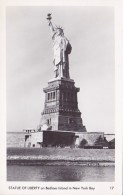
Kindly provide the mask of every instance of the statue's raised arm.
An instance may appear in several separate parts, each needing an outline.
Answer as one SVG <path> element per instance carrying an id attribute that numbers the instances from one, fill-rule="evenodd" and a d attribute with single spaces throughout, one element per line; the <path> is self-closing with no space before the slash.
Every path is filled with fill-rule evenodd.
<path id="1" fill-rule="evenodd" d="M 51 14 L 48 14 L 47 16 L 48 24 L 50 28 L 52 34 L 53 46 L 54 56 L 53 60 L 54 66 L 55 77 L 60 77 L 69 78 L 69 61 L 68 54 L 70 54 L 72 49 L 72 48 L 68 40 L 64 35 L 64 33 L 62 27 L 58 27 L 57 25 L 54 29 L 52 22 L 51 21 L 52 17 L 51 19 Z"/>
<path id="2" fill-rule="evenodd" d="M 49 14 L 51 13 L 47 14 L 48 25 L 49 25 L 51 33 L 52 33 L 52 36 L 54 34 L 55 30 L 51 21 L 52 17 L 51 19 L 51 14 Z"/>
<path id="3" fill-rule="evenodd" d="M 52 36 L 55 32 L 52 22 L 50 20 L 49 24 L 50 30 L 52 34 Z"/>

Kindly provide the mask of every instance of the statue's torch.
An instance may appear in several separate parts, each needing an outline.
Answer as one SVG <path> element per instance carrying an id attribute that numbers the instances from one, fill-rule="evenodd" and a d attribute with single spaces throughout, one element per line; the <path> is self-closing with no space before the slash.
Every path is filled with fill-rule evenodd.
<path id="1" fill-rule="evenodd" d="M 50 21 L 52 18 L 50 12 L 49 14 L 48 12 L 46 20 L 47 19 L 50 23 Z"/>

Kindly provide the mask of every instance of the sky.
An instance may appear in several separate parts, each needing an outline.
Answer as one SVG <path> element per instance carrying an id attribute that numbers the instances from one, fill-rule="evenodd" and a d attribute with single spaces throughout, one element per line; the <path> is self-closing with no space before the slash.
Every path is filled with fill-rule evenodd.
<path id="1" fill-rule="evenodd" d="M 6 10 L 6 81 L 7 103 L 7 131 L 21 131 L 26 128 L 36 128 L 40 121 L 41 115 L 44 105 L 44 95 L 43 88 L 47 86 L 48 81 L 53 78 L 53 63 L 52 40 L 50 32 L 46 18 L 48 13 L 52 13 L 52 23 L 55 25 L 59 25 L 63 27 L 65 36 L 68 38 L 72 46 L 72 51 L 69 56 L 70 66 L 70 78 L 75 80 L 75 87 L 80 87 L 80 91 L 78 94 L 78 105 L 82 115 L 83 124 L 86 126 L 87 131 L 91 132 L 94 131 L 103 131 L 106 133 L 115 133 L 115 128 L 114 117 L 115 113 L 114 96 L 114 85 L 115 80 L 114 75 L 115 67 L 114 44 L 114 11 L 113 7 L 87 6 L 73 7 L 67 6 L 63 7 L 51 6 L 53 7 L 33 6 L 8 6 Z"/>

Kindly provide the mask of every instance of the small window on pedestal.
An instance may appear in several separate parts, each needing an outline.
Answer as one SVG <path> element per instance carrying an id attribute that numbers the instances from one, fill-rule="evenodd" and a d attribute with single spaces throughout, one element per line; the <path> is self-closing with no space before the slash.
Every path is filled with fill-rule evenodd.
<path id="1" fill-rule="evenodd" d="M 50 94 L 48 92 L 48 101 L 50 98 Z"/>
<path id="2" fill-rule="evenodd" d="M 55 92 L 53 92 L 53 99 L 55 99 Z"/>

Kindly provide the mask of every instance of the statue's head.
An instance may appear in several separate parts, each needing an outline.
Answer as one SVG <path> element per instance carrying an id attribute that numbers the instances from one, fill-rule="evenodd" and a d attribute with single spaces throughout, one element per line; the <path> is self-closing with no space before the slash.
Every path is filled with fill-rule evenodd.
<path id="1" fill-rule="evenodd" d="M 62 35 L 64 35 L 63 28 L 62 27 L 58 27 L 56 26 L 55 30 L 57 34 L 58 35 L 64 36 Z"/>

